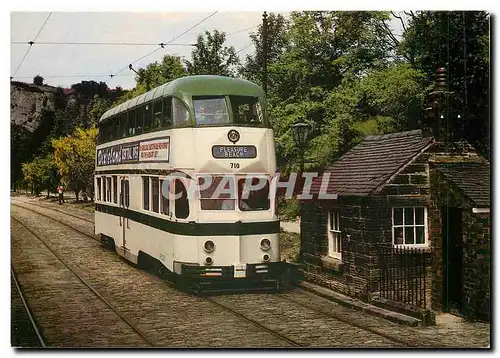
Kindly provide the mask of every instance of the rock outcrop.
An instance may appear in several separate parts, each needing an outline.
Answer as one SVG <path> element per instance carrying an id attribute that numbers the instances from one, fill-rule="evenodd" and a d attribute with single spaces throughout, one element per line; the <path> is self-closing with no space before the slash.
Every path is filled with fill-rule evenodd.
<path id="1" fill-rule="evenodd" d="M 61 89 L 56 87 L 41 85 L 30 84 L 19 82 L 11 82 L 11 125 L 13 124 L 21 126 L 32 133 L 40 126 L 43 115 L 47 112 L 54 112 L 65 105 L 64 95 Z"/>

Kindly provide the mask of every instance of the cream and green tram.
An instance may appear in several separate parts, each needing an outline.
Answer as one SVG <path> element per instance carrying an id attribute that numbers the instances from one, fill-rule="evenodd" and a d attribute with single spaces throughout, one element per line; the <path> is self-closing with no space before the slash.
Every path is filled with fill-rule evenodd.
<path id="1" fill-rule="evenodd" d="M 274 195 L 269 195 L 271 179 L 276 170 L 275 148 L 272 130 L 267 120 L 265 95 L 261 87 L 246 80 L 217 76 L 190 76 L 174 80 L 109 110 L 100 118 L 95 171 L 95 233 L 101 236 L 104 244 L 128 260 L 142 267 L 153 267 L 162 275 L 169 275 L 200 288 L 216 286 L 221 283 L 228 287 L 280 287 L 294 270 L 293 265 L 280 261 L 279 235 L 280 227 L 276 212 Z M 254 188 L 245 192 L 246 183 Z"/>

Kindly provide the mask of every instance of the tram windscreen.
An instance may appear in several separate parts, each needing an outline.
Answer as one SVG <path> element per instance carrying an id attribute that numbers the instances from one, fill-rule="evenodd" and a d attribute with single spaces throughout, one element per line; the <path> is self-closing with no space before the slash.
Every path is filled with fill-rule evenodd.
<path id="1" fill-rule="evenodd" d="M 200 192 L 201 210 L 235 210 L 235 184 L 232 177 L 209 177 L 211 176 L 203 177 L 199 177 L 198 182 Z M 208 179 L 208 183 L 204 181 Z"/>
<path id="2" fill-rule="evenodd" d="M 269 187 L 269 180 L 257 177 L 251 178 L 251 177 L 238 180 L 238 196 L 239 200 L 238 203 L 240 211 L 252 211 L 267 210 L 270 208 Z"/>
<path id="3" fill-rule="evenodd" d="M 230 122 L 227 110 L 226 101 L 224 96 L 216 96 L 212 97 L 194 97 L 193 99 L 194 111 L 197 125 L 206 125 L 225 124 L 229 124 Z"/>
<path id="4" fill-rule="evenodd" d="M 258 97 L 242 96 L 229 96 L 231 104 L 233 117 L 236 124 L 243 124 L 255 126 L 264 126 L 264 118 L 261 105 Z"/>

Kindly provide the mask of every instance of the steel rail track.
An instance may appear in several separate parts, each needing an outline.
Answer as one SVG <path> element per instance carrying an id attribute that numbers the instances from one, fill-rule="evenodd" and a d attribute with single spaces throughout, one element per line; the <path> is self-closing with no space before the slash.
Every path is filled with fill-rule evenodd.
<path id="1" fill-rule="evenodd" d="M 33 315 L 27 302 L 26 298 L 19 282 L 12 266 L 12 264 L 10 270 L 12 279 L 16 287 L 18 293 L 20 297 L 31 324 L 36 334 L 37 338 L 38 341 L 43 348 L 46 348 L 47 346 L 43 337 L 34 319 Z"/>
<path id="2" fill-rule="evenodd" d="M 286 301 L 291 302 L 305 308 L 312 310 L 317 313 L 330 317 L 334 319 L 355 327 L 369 332 L 385 338 L 396 343 L 401 344 L 407 347 L 420 347 L 415 343 L 409 343 L 408 341 L 396 338 L 393 336 L 378 331 L 372 328 L 354 322 L 339 316 L 335 314 L 318 309 L 311 305 L 306 304 L 291 298 L 280 295 L 275 296 Z M 297 287 L 296 289 L 309 294 L 309 292 Z"/>
<path id="3" fill-rule="evenodd" d="M 309 309 L 355 327 L 369 332 L 378 335 L 396 343 L 409 347 L 418 347 L 417 343 L 409 343 L 408 341 L 395 338 L 391 335 L 382 333 L 376 330 L 348 320 L 331 313 L 316 309 L 314 306 L 305 304 L 299 301 L 279 295 L 275 296 L 281 299 L 292 302 L 302 307 Z M 243 319 L 263 329 L 281 339 L 286 341 L 294 346 L 303 347 L 304 345 L 300 343 L 281 335 L 274 331 L 234 310 L 205 296 L 198 295 L 198 297 L 205 299 L 221 307 Z M 11 204 L 36 213 L 42 216 L 49 218 L 99 242 L 101 242 L 97 238 L 56 219 L 32 209 L 16 204 Z M 38 206 L 38 207 L 59 212 L 63 214 L 75 217 L 93 223 L 92 221 L 67 213 L 63 211 L 30 203 L 30 205 Z M 297 287 L 300 291 L 308 293 L 309 292 Z"/>
<path id="4" fill-rule="evenodd" d="M 48 206 L 40 205 L 32 203 L 22 202 L 22 203 L 35 206 L 42 208 L 44 208 L 58 212 L 62 213 L 66 215 L 71 216 L 78 219 L 94 224 L 94 221 L 93 221 L 81 216 L 69 213 L 65 211 L 54 208 Z M 11 204 L 19 206 L 19 204 L 16 204 L 11 201 Z"/>
<path id="5" fill-rule="evenodd" d="M 266 331 L 276 337 L 296 347 L 305 347 L 305 345 L 300 343 L 281 334 L 267 327 L 256 321 L 251 319 L 244 315 L 231 308 L 224 305 L 208 297 L 198 296 L 224 309 L 241 318 L 245 320 Z"/>
<path id="6" fill-rule="evenodd" d="M 98 292 L 82 277 L 72 268 L 69 265 L 62 257 L 58 254 L 37 234 L 27 226 L 13 216 L 11 214 L 11 219 L 15 221 L 34 236 L 69 270 L 96 296 L 102 301 L 121 319 L 135 332 L 145 341 L 150 345 L 154 347 L 154 343 L 152 342 L 136 327 L 126 318 L 107 300 Z"/>
<path id="7" fill-rule="evenodd" d="M 35 210 L 31 208 L 26 207 L 22 205 L 11 203 L 11 205 L 30 211 L 35 213 L 41 216 L 45 217 L 63 225 L 74 230 L 75 231 L 92 239 L 100 243 L 101 243 L 101 240 L 97 238 L 92 235 L 87 233 L 72 226 L 64 222 L 47 215 Z M 41 206 L 38 206 L 34 204 L 29 204 L 36 206 L 40 208 L 44 208 L 49 210 L 53 210 L 55 209 L 50 208 L 46 208 Z M 61 213 L 71 216 L 74 216 L 72 215 L 71 215 L 61 211 Z M 94 223 L 90 221 L 85 219 L 85 221 L 87 221 L 93 224 Z M 55 210 L 56 211 L 60 212 L 58 211 L 60 210 Z"/>

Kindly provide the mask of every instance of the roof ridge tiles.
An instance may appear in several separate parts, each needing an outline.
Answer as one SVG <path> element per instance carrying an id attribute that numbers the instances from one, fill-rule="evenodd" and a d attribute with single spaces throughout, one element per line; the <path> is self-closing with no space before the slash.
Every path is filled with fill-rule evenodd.
<path id="1" fill-rule="evenodd" d="M 411 136 L 422 136 L 422 132 L 423 133 L 421 129 L 417 129 L 417 130 L 398 132 L 386 134 L 376 135 L 369 135 L 365 136 L 364 141 L 385 140 L 383 139 L 399 138 Z"/>

